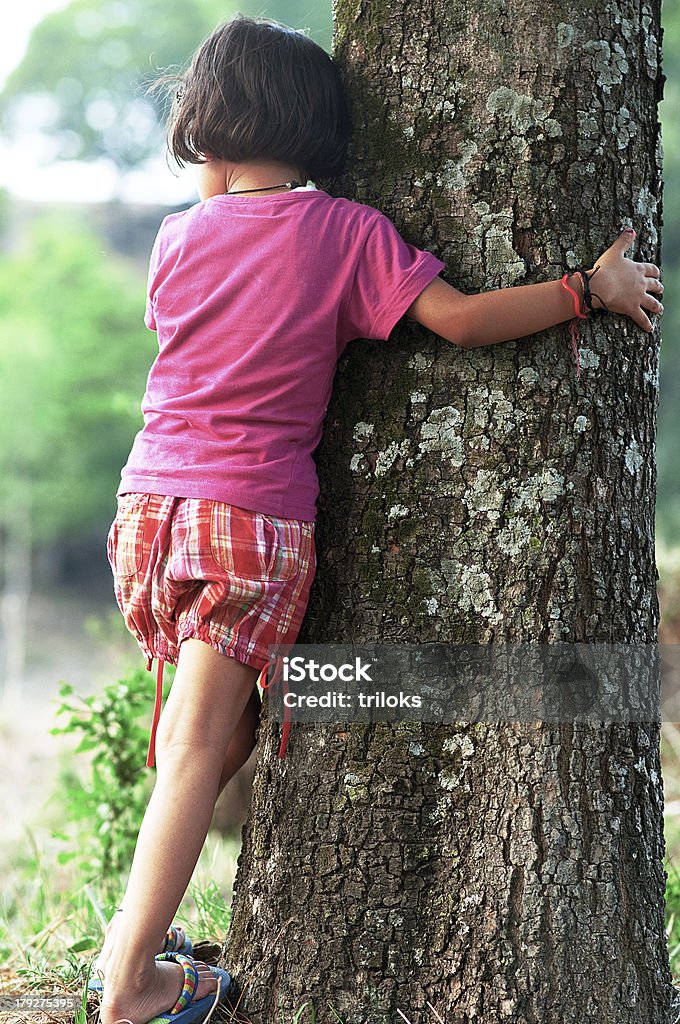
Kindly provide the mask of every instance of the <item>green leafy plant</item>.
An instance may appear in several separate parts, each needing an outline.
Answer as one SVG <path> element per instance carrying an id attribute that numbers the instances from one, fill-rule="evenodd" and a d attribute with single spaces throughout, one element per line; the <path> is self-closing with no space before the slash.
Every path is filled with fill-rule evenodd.
<path id="1" fill-rule="evenodd" d="M 56 734 L 75 734 L 81 737 L 74 754 L 90 753 L 89 775 L 82 779 L 72 764 L 62 768 L 55 798 L 68 808 L 68 820 L 63 829 L 52 833 L 69 846 L 58 856 L 61 863 L 74 860 L 85 882 L 97 880 L 98 890 L 106 903 L 115 904 L 120 891 L 121 877 L 131 863 L 137 836 L 152 786 L 151 776 L 144 768 L 148 733 L 137 720 L 149 712 L 149 676 L 141 669 L 104 689 L 101 695 L 82 697 L 67 683 L 60 688 L 61 702 L 56 715 L 69 715 L 67 724 L 50 730 Z"/>

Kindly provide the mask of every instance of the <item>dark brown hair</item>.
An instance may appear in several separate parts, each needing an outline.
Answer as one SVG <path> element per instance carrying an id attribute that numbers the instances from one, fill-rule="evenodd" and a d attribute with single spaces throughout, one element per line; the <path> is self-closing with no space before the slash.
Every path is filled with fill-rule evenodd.
<path id="1" fill-rule="evenodd" d="M 284 161 L 301 167 L 313 178 L 333 177 L 343 170 L 349 135 L 348 111 L 339 72 L 331 57 L 306 35 L 273 21 L 238 15 L 216 29 L 197 50 L 188 71 L 180 78 L 168 125 L 168 148 L 179 164 L 204 162 L 206 155 L 235 163 L 257 158 Z"/>

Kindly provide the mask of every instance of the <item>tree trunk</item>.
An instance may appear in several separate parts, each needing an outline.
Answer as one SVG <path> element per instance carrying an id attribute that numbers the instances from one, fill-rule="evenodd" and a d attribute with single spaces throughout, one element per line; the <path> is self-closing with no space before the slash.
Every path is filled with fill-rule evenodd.
<path id="1" fill-rule="evenodd" d="M 224 960 L 243 990 L 241 1006 L 256 1024 L 290 1020 L 305 1001 L 323 1023 L 394 1024 L 400 1010 L 412 1024 L 441 1020 L 545 1024 L 670 1024 L 673 993 L 664 933 L 663 804 L 657 723 L 527 722 L 294 727 L 286 760 L 276 760 L 280 728 L 263 717 L 258 763 Z M 318 530 L 318 574 L 300 642 L 587 643 L 653 644 L 658 622 L 654 552 L 655 444 L 658 341 L 619 316 L 587 322 L 581 329 L 579 382 L 566 326 L 515 342 L 466 352 L 405 323 L 390 342 L 353 342 L 340 362 L 318 462 L 322 488 Z M 589 267 L 628 222 L 638 231 L 633 258 L 659 262 L 660 152 L 656 105 L 661 95 L 659 3 L 549 6 L 533 0 L 470 5 L 442 0 L 339 0 L 335 41 L 353 98 L 355 137 L 344 193 L 387 212 L 408 240 L 443 257 L 451 283 L 467 292 L 560 278 L 567 263 Z"/>

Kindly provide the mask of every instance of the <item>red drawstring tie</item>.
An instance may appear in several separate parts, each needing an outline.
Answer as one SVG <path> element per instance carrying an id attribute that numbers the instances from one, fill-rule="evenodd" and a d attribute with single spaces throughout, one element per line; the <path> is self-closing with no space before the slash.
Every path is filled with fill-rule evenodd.
<path id="1" fill-rule="evenodd" d="M 574 357 L 576 368 L 576 380 L 580 380 L 581 369 L 578 349 L 579 323 L 579 319 L 587 319 L 587 315 L 580 312 L 581 300 L 577 293 L 572 289 L 568 283 L 569 274 L 565 273 L 561 280 L 562 286 L 572 295 L 574 300 L 575 316 L 569 322 L 572 352 Z"/>
<path id="2" fill-rule="evenodd" d="M 285 758 L 291 728 L 290 713 L 290 709 L 285 701 L 285 696 L 289 693 L 287 680 L 283 674 L 283 662 L 279 655 L 268 661 L 262 669 L 256 683 L 266 690 L 283 682 L 284 699 L 283 706 L 284 720 L 282 730 L 282 736 L 278 754 L 281 759 Z M 275 665 L 274 676 L 268 684 L 266 680 L 267 668 L 273 664 Z"/>
<path id="3" fill-rule="evenodd" d="M 164 662 L 159 659 L 157 665 L 155 702 L 154 711 L 147 756 L 146 766 L 150 768 L 154 767 L 155 759 L 155 744 L 157 728 L 161 712 L 162 694 Z M 151 672 L 152 664 L 152 658 L 147 659 L 147 670 Z"/>

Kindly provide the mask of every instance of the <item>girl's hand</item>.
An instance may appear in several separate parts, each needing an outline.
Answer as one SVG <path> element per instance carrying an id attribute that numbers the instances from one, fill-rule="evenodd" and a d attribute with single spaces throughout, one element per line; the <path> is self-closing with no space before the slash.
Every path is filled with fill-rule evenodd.
<path id="1" fill-rule="evenodd" d="M 628 316 L 645 331 L 649 333 L 654 328 L 644 310 L 662 315 L 664 307 L 657 297 L 663 295 L 664 287 L 660 280 L 660 270 L 656 265 L 649 263 L 638 263 L 626 258 L 625 254 L 635 238 L 635 231 L 627 228 L 596 262 L 594 270 L 588 272 L 589 284 L 593 298 L 593 309 L 601 308 L 602 302 L 610 311 Z M 596 269 L 595 277 L 590 278 Z"/>

